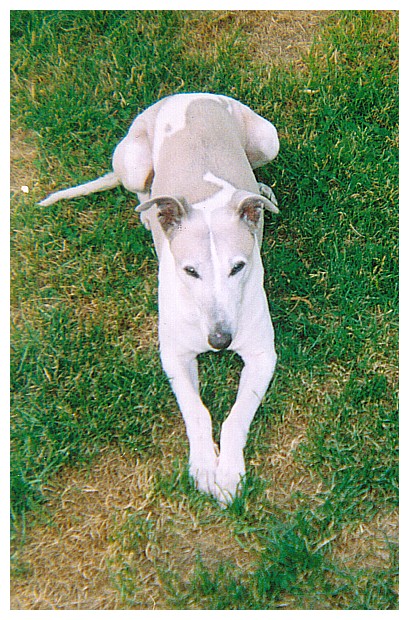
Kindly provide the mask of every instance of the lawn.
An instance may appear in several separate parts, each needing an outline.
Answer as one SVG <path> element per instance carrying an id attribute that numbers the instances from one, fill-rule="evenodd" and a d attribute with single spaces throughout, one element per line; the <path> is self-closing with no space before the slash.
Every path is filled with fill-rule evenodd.
<path id="1" fill-rule="evenodd" d="M 307 12 L 143 11 L 12 11 L 11 16 L 12 233 L 11 398 L 12 609 L 396 609 L 398 605 L 397 562 L 398 451 L 398 13 L 388 11 Z M 252 425 L 246 452 L 249 474 L 243 495 L 226 510 L 194 490 L 187 474 L 187 442 L 177 405 L 160 365 L 157 345 L 156 260 L 151 239 L 133 211 L 137 199 L 122 188 L 42 208 L 35 204 L 50 192 L 108 173 L 112 151 L 137 113 L 168 93 L 195 91 L 219 92 L 239 99 L 276 124 L 282 145 L 278 159 L 259 171 L 258 179 L 274 187 L 281 215 L 266 218 L 263 252 L 267 294 L 275 328 L 279 360 L 274 380 Z M 233 354 L 201 356 L 201 388 L 218 430 L 234 398 L 240 364 Z M 314 40 L 280 55 L 270 39 L 290 41 L 314 19 Z"/>

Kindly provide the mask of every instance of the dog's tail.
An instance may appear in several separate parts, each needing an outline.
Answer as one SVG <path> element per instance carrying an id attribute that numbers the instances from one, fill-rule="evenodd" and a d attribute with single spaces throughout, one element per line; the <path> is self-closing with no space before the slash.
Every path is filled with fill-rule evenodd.
<path id="1" fill-rule="evenodd" d="M 96 192 L 114 188 L 122 183 L 114 171 L 94 180 L 80 185 L 53 193 L 37 204 L 44 206 L 48 206 L 62 199 L 69 199 L 75 197 L 87 195 Z"/>

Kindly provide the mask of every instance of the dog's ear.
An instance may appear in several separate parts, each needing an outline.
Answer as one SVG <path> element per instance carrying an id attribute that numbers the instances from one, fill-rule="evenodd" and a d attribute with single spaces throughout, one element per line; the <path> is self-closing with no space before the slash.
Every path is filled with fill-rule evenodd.
<path id="1" fill-rule="evenodd" d="M 265 197 L 257 194 L 249 194 L 238 203 L 237 212 L 240 218 L 249 226 L 252 231 L 256 230 L 261 220 L 263 208 L 265 208 L 274 213 L 279 213 L 279 211 L 275 204 Z"/>
<path id="2" fill-rule="evenodd" d="M 186 206 L 178 199 L 171 196 L 160 196 L 151 199 L 137 206 L 135 211 L 140 212 L 144 211 L 156 204 L 158 211 L 157 217 L 165 234 L 169 236 L 179 228 L 182 220 L 187 214 Z"/>

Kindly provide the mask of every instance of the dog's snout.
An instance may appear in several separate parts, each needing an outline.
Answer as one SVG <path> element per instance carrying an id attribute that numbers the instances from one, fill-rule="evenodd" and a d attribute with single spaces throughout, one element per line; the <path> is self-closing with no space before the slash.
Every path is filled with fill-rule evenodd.
<path id="1" fill-rule="evenodd" d="M 221 326 L 217 325 L 214 330 L 209 336 L 208 341 L 209 345 L 213 348 L 217 350 L 222 350 L 228 348 L 232 341 L 232 336 L 230 332 Z"/>

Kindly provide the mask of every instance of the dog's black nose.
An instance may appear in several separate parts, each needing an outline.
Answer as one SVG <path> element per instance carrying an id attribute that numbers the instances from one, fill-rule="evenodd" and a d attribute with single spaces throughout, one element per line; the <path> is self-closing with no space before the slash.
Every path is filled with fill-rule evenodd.
<path id="1" fill-rule="evenodd" d="M 213 348 L 217 350 L 222 350 L 228 348 L 232 341 L 232 335 L 228 332 L 223 330 L 216 327 L 215 331 L 209 335 L 208 340 L 209 345 Z"/>

